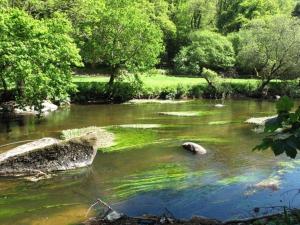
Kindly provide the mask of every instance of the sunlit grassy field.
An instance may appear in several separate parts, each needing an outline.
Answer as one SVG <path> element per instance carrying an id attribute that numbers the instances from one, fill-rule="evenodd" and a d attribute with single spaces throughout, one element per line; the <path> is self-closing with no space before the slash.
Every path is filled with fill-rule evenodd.
<path id="1" fill-rule="evenodd" d="M 158 87 L 156 88 L 171 87 L 176 87 L 179 85 L 185 86 L 190 85 L 190 86 L 202 84 L 206 84 L 206 83 L 205 79 L 196 77 L 181 76 L 161 75 L 154 75 L 150 76 L 141 76 L 141 80 L 142 80 L 146 88 L 148 87 L 151 88 Z M 108 76 L 75 76 L 73 79 L 74 82 L 108 82 L 109 78 Z M 253 79 L 237 79 L 227 78 L 222 81 L 228 83 L 246 83 L 255 84 L 260 81 Z"/>

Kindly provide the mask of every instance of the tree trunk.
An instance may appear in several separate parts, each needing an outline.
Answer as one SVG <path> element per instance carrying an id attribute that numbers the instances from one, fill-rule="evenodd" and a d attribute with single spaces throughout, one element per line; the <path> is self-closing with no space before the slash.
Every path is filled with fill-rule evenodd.
<path id="1" fill-rule="evenodd" d="M 113 89 L 115 88 L 113 88 L 116 77 L 117 78 L 119 71 L 119 67 L 117 66 L 113 68 L 111 72 L 110 78 L 108 83 L 106 93 L 107 91 L 106 95 L 107 95 L 106 97 L 109 102 L 112 102 L 113 100 Z"/>
<path id="2" fill-rule="evenodd" d="M 112 72 L 110 76 L 110 78 L 109 83 L 108 81 L 109 86 L 113 86 L 116 76 L 116 73 L 114 72 Z"/>
<path id="3" fill-rule="evenodd" d="M 24 93 L 25 95 L 24 91 L 25 87 L 25 83 L 24 80 L 19 80 L 16 82 L 17 88 L 16 86 L 18 94 L 20 98 L 24 97 Z"/>
<path id="4" fill-rule="evenodd" d="M 257 90 L 257 94 L 260 96 L 264 97 L 269 93 L 265 93 L 264 91 L 266 86 L 270 83 L 271 79 L 268 78 L 268 79 L 262 81 L 262 83 L 258 89 Z"/>
<path id="5" fill-rule="evenodd" d="M 120 71 L 120 66 L 116 65 L 118 66 L 113 67 L 111 73 L 109 83 L 108 81 L 109 86 L 111 86 L 115 83 L 114 82 L 118 75 Z"/>
<path id="6" fill-rule="evenodd" d="M 0 96 L 1 97 L 0 101 L 3 101 L 4 102 L 9 100 L 8 87 L 6 81 L 3 76 L 0 76 L 1 82 L 2 82 L 3 92 L 2 96 Z"/>
<path id="7" fill-rule="evenodd" d="M 3 76 L 0 76 L 3 88 L 4 89 L 4 93 L 8 93 L 7 92 L 8 89 L 7 84 Z"/>

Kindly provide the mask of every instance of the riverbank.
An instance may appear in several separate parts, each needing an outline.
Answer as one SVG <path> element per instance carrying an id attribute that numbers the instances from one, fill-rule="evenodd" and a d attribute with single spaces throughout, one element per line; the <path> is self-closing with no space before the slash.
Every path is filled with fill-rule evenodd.
<path id="1" fill-rule="evenodd" d="M 141 217 L 130 217 L 124 216 L 119 219 L 111 221 L 104 219 L 91 218 L 83 223 L 83 225 L 135 225 L 146 224 L 157 225 L 162 224 L 185 225 L 286 225 L 299 224 L 300 220 L 299 213 L 299 209 L 293 209 L 293 210 L 286 212 L 276 214 L 272 214 L 259 217 L 248 218 L 244 219 L 231 220 L 222 222 L 220 221 L 199 216 L 195 216 L 188 220 L 179 220 L 172 217 L 172 215 L 167 216 L 165 215 L 161 217 L 151 216 L 150 215 Z"/>
<path id="2" fill-rule="evenodd" d="M 203 78 L 184 76 L 177 76 L 158 74 L 148 75 L 140 76 L 140 82 L 135 81 L 133 78 L 128 78 L 115 83 L 113 90 L 112 97 L 114 101 L 119 103 L 134 99 L 187 99 L 210 98 L 217 98 L 228 97 L 226 98 L 257 97 L 253 95 L 260 85 L 260 81 L 255 79 L 241 79 L 225 78 L 221 80 L 217 91 L 211 89 Z M 72 93 L 71 100 L 78 103 L 94 103 L 105 102 L 106 98 L 106 85 L 109 79 L 109 76 L 78 75 L 73 78 L 73 82 L 77 87 L 77 92 Z M 286 95 L 296 98 L 300 96 L 297 90 L 298 83 L 295 81 L 282 82 L 274 80 L 270 83 L 267 97 L 273 98 L 277 95 L 281 96 Z"/>

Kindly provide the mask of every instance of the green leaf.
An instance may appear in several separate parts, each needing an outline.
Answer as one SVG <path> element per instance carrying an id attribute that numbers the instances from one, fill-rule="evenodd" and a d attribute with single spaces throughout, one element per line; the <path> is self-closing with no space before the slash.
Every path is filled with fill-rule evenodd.
<path id="1" fill-rule="evenodd" d="M 283 142 L 284 141 L 278 140 L 274 142 L 273 143 L 271 147 L 275 155 L 276 156 L 280 155 L 285 152 L 285 146 Z"/>

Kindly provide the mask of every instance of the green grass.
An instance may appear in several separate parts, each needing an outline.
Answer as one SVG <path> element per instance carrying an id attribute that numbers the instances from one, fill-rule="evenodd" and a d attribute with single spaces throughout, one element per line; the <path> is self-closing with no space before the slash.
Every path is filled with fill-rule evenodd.
<path id="1" fill-rule="evenodd" d="M 142 82 L 142 85 L 132 82 L 132 78 L 127 77 L 122 81 L 115 84 L 111 98 L 116 103 L 120 103 L 128 101 L 132 99 L 184 99 L 189 98 L 193 99 L 202 98 L 212 98 L 221 97 L 225 94 L 229 97 L 253 97 L 260 85 L 260 81 L 256 79 L 243 79 L 223 78 L 217 90 L 211 89 L 203 78 L 191 76 L 175 76 L 159 74 L 148 75 L 141 75 L 140 78 Z M 101 75 L 89 76 L 80 75 L 82 76 L 73 76 L 73 82 L 77 85 L 78 93 L 72 93 L 71 98 L 73 102 L 79 102 L 83 103 L 90 102 L 99 102 L 107 100 L 107 83 L 110 77 Z M 300 97 L 300 92 L 297 87 L 298 83 L 295 81 L 283 82 L 275 80 L 270 83 L 269 92 L 270 96 L 280 95 L 281 96 L 285 95 L 296 98 L 296 97 Z"/>
<path id="2" fill-rule="evenodd" d="M 205 79 L 196 77 L 179 76 L 155 75 L 149 76 L 144 75 L 146 76 L 141 76 L 141 80 L 142 80 L 145 86 L 145 88 L 156 88 L 177 87 L 178 85 L 187 86 L 201 85 L 200 84 L 206 85 L 206 83 Z M 104 83 L 108 82 L 109 78 L 110 77 L 104 76 L 76 76 L 73 78 L 73 82 L 97 82 Z M 242 83 L 257 84 L 259 81 L 255 79 L 234 79 L 228 78 L 223 80 L 226 83 L 240 84 Z"/>

